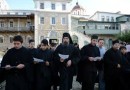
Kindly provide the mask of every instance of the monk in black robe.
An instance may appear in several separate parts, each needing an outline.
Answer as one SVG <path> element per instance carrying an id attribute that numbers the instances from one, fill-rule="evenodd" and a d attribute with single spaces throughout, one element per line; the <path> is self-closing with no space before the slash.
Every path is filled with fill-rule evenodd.
<path id="1" fill-rule="evenodd" d="M 22 45 L 23 41 L 22 37 L 18 35 L 19 36 L 15 36 L 13 39 L 13 41 L 14 47 L 12 49 L 8 50 L 6 54 L 4 55 L 1 65 L 4 69 L 5 67 L 6 73 L 6 85 L 5 90 L 30 90 L 29 86 L 32 79 L 31 76 L 31 67 L 33 60 L 32 56 L 31 55 L 28 50 L 24 47 Z"/>
<path id="2" fill-rule="evenodd" d="M 97 73 L 97 66 L 99 65 L 97 65 L 99 61 L 94 59 L 96 58 L 94 57 L 100 57 L 100 52 L 98 47 L 96 46 L 97 42 L 98 36 L 94 35 L 91 37 L 91 43 L 87 45 L 84 46 L 81 50 L 81 59 L 80 64 L 82 65 L 78 65 L 81 67 L 79 67 L 81 71 L 78 72 L 80 72 L 79 75 L 81 79 L 80 78 L 80 82 L 82 82 L 82 90 L 94 90 L 94 85 L 96 81 Z"/>
<path id="3" fill-rule="evenodd" d="M 104 70 L 105 84 L 106 85 L 105 89 L 108 90 L 124 90 L 120 87 L 122 86 L 121 83 L 121 75 L 122 61 L 122 56 L 120 51 L 119 50 L 120 45 L 118 40 L 116 40 L 112 42 L 113 46 L 112 44 L 112 48 L 111 48 L 105 53 L 104 58 Z"/>
<path id="4" fill-rule="evenodd" d="M 121 76 L 122 74 L 121 79 L 122 79 L 121 82 L 122 80 L 121 84 L 123 85 L 121 85 L 123 89 L 124 90 L 130 90 L 130 52 L 128 51 L 127 53 L 127 50 L 125 46 L 121 46 L 120 49 L 120 50 L 122 54 L 122 68 L 121 66 L 122 70 Z"/>
<path id="5" fill-rule="evenodd" d="M 43 60 L 43 62 L 36 62 L 37 65 L 36 70 L 36 90 L 51 90 L 51 65 L 52 61 L 53 53 L 49 48 L 48 50 L 48 41 L 45 39 L 44 38 L 41 42 L 41 47 L 38 51 L 36 59 L 37 58 Z"/>
<path id="6" fill-rule="evenodd" d="M 60 89 L 58 90 L 70 90 L 72 88 L 72 84 L 74 72 L 74 67 L 78 62 L 80 58 L 79 52 L 77 48 L 76 48 L 72 45 L 72 41 L 70 36 L 69 33 L 63 33 L 62 44 L 59 45 L 56 49 L 54 53 L 54 59 L 57 65 L 55 66 L 58 66 L 58 71 L 60 75 Z M 63 60 L 63 56 L 62 58 L 59 54 L 64 55 L 69 55 L 68 58 L 64 58 Z"/>
<path id="7" fill-rule="evenodd" d="M 34 59 L 36 56 L 38 51 L 39 50 L 35 48 L 34 43 L 35 43 L 33 39 L 30 39 L 29 41 L 29 45 L 28 49 Z M 30 85 L 31 90 L 36 90 L 36 71 L 37 63 L 36 65 L 34 61 L 33 66 L 33 74 L 31 75 L 33 78 L 33 80 Z"/>

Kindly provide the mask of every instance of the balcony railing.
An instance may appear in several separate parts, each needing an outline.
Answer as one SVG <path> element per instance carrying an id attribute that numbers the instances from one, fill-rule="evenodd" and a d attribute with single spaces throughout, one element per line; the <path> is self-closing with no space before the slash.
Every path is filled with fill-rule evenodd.
<path id="1" fill-rule="evenodd" d="M 82 33 L 91 34 L 113 34 L 111 35 L 116 34 L 118 34 L 122 31 L 118 30 L 113 30 L 115 29 L 111 30 L 113 29 L 109 30 L 103 29 L 105 30 L 101 29 L 78 29 L 77 31 Z"/>
<path id="2" fill-rule="evenodd" d="M 21 31 L 19 32 L 26 31 L 34 31 L 34 26 L 29 26 L 31 27 L 0 27 L 0 31 L 13 31 L 11 32 L 16 31 Z"/>

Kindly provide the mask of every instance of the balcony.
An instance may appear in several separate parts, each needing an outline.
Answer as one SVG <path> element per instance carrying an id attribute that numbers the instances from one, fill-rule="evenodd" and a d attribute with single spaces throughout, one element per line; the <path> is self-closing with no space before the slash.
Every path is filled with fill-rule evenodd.
<path id="1" fill-rule="evenodd" d="M 116 29 L 105 29 L 107 28 L 103 29 L 88 29 L 78 28 L 77 31 L 82 33 L 91 34 L 112 34 L 113 35 L 118 34 L 122 31 L 118 28 Z"/>
<path id="2" fill-rule="evenodd" d="M 34 26 L 29 26 L 31 27 L 0 27 L 0 32 L 31 32 L 29 31 L 33 32 L 34 30 Z"/>
<path id="3" fill-rule="evenodd" d="M 121 33 L 120 32 L 120 30 L 83 30 L 78 30 L 79 32 L 84 33 L 84 31 L 85 31 L 86 34 L 109 34 L 113 35 Z"/>
<path id="4" fill-rule="evenodd" d="M 113 34 L 111 35 L 119 34 L 121 31 L 119 24 L 118 26 L 101 25 L 101 26 L 90 25 L 92 26 L 88 25 L 90 26 L 81 26 L 81 25 L 77 27 L 77 31 L 82 33 L 89 34 Z"/>

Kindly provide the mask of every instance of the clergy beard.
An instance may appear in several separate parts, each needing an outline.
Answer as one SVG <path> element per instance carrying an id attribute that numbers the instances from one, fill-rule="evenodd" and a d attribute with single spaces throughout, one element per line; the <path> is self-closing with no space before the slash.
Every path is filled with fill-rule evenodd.
<path id="1" fill-rule="evenodd" d="M 69 43 L 65 41 L 66 42 L 63 42 L 64 45 L 68 45 Z"/>

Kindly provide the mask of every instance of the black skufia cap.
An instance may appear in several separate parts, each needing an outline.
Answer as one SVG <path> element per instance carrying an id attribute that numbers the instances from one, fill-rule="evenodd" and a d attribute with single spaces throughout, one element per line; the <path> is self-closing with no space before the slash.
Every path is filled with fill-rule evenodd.
<path id="1" fill-rule="evenodd" d="M 44 39 L 40 42 L 46 45 L 48 45 L 48 40 L 46 39 Z"/>
<path id="2" fill-rule="evenodd" d="M 117 44 L 115 43 L 120 43 L 119 40 L 114 40 L 113 42 L 112 40 L 112 45 Z"/>
<path id="3" fill-rule="evenodd" d="M 68 37 L 70 41 L 70 42 L 68 43 L 73 44 L 72 38 L 71 37 L 69 33 L 66 32 L 64 33 L 63 34 L 62 40 L 64 37 Z"/>
<path id="4" fill-rule="evenodd" d="M 98 39 L 98 36 L 97 35 L 93 35 L 92 34 L 91 39 Z"/>

